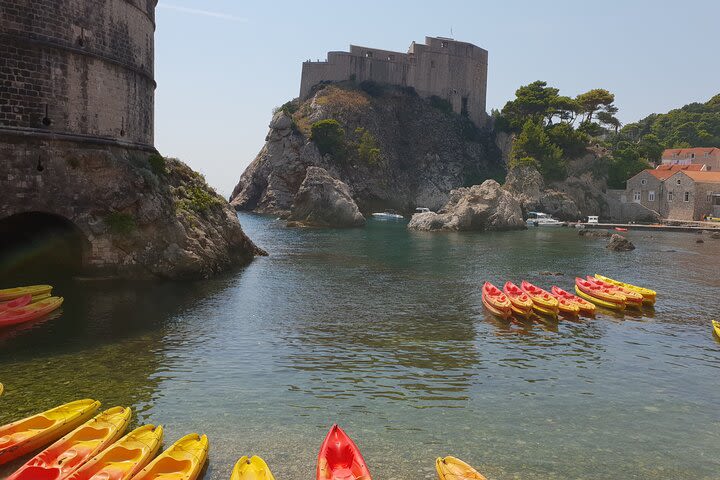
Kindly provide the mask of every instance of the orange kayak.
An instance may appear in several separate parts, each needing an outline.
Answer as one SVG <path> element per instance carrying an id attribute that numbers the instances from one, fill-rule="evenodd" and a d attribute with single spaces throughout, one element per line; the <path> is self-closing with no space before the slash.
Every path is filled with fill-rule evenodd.
<path id="1" fill-rule="evenodd" d="M 73 402 L 48 410 L 44 412 L 10 424 L 0 428 L 0 464 L 4 464 L 33 451 L 58 439 L 88 420 L 96 412 L 100 405 L 98 401 L 88 399 Z"/>
<path id="2" fill-rule="evenodd" d="M 161 445 L 163 434 L 162 426 L 145 425 L 131 432 L 91 459 L 66 479 L 71 480 L 128 480 L 144 468 L 157 453 Z"/>
<path id="3" fill-rule="evenodd" d="M 0 302 L 0 313 L 10 310 L 25 306 L 31 303 L 32 299 L 33 299 L 32 295 L 28 294 L 17 298 L 13 300 L 4 302 Z"/>
<path id="4" fill-rule="evenodd" d="M 533 303 L 531 299 L 523 290 L 513 283 L 508 281 L 504 286 L 503 291 L 513 305 L 519 309 L 523 310 L 528 311 L 532 309 Z"/>
<path id="5" fill-rule="evenodd" d="M 642 294 L 636 291 L 624 287 L 600 280 L 592 276 L 588 276 L 587 279 L 590 282 L 612 290 L 613 289 L 626 297 L 626 306 L 632 306 L 637 308 L 641 308 L 643 303 L 644 298 Z"/>
<path id="6" fill-rule="evenodd" d="M 558 299 L 562 298 L 569 301 L 574 303 L 578 306 L 580 313 L 587 314 L 589 315 L 594 314 L 596 308 L 594 304 L 583 299 L 556 286 L 551 287 L 551 294 L 558 298 Z"/>
<path id="7" fill-rule="evenodd" d="M 90 459 L 120 437 L 127 427 L 130 420 L 131 412 L 129 408 L 115 407 L 101 413 L 52 445 L 33 458 L 5 480 L 60 480 L 68 476 Z"/>
<path id="8" fill-rule="evenodd" d="M 482 288 L 482 300 L 485 307 L 493 313 L 493 314 L 503 318 L 508 318 L 512 314 L 511 303 L 507 296 L 490 282 L 485 282 Z"/>
<path id="9" fill-rule="evenodd" d="M 50 297 L 34 303 L 31 303 L 21 307 L 14 308 L 0 312 L 0 328 L 32 321 L 40 318 L 50 313 L 60 307 L 64 301 L 63 297 Z"/>
<path id="10" fill-rule="evenodd" d="M 576 286 L 578 290 L 591 297 L 593 297 L 603 301 L 624 306 L 625 305 L 626 297 L 617 290 L 608 288 L 594 282 L 590 282 L 576 276 Z"/>
<path id="11" fill-rule="evenodd" d="M 371 480 L 370 472 L 357 446 L 336 423 L 331 428 L 322 445 L 318 457 L 316 475 L 316 480 Z"/>
<path id="12" fill-rule="evenodd" d="M 522 290 L 528 295 L 535 305 L 546 311 L 553 311 L 557 313 L 559 309 L 559 303 L 557 299 L 548 292 L 528 282 L 523 280 L 521 285 Z"/>

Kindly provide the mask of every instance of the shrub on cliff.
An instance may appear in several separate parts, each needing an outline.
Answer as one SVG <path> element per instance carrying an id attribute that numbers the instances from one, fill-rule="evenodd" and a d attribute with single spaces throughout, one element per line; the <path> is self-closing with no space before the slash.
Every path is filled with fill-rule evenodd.
<path id="1" fill-rule="evenodd" d="M 311 127 L 311 135 L 310 140 L 314 142 L 322 156 L 328 154 L 335 158 L 343 158 L 345 151 L 345 131 L 337 120 L 333 119 L 325 119 L 313 123 Z"/>
<path id="2" fill-rule="evenodd" d="M 152 171 L 157 175 L 162 175 L 167 173 L 166 161 L 164 157 L 158 154 L 153 154 L 148 157 L 148 162 Z"/>
<path id="3" fill-rule="evenodd" d="M 358 155 L 362 161 L 366 162 L 369 165 L 375 165 L 380 161 L 381 155 L 381 151 L 374 136 L 367 130 L 361 127 L 355 129 L 355 134 L 359 136 L 359 141 L 356 145 Z"/>
<path id="4" fill-rule="evenodd" d="M 528 119 L 524 125 L 520 133 L 513 142 L 510 155 L 510 167 L 513 168 L 520 165 L 531 163 L 529 159 L 533 159 L 538 165 L 541 173 L 546 180 L 563 180 L 566 176 L 566 166 L 563 156 L 563 152 L 561 148 L 554 143 L 552 141 L 541 124 Z"/>

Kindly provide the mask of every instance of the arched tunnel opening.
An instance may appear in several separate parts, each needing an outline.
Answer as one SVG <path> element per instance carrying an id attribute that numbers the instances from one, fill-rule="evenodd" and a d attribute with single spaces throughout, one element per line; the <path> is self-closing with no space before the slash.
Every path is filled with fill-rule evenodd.
<path id="1" fill-rule="evenodd" d="M 0 219 L 0 277 L 4 283 L 19 282 L 44 283 L 52 279 L 66 278 L 82 273 L 85 258 L 89 248 L 89 243 L 84 235 L 76 225 L 62 216 L 40 212 L 27 212 L 13 215 Z"/>

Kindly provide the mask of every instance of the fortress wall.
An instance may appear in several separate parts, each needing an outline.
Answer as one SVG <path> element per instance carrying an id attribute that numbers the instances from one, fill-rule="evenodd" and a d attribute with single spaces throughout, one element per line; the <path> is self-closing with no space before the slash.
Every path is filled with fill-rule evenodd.
<path id="1" fill-rule="evenodd" d="M 486 123 L 486 97 L 488 52 L 474 45 L 443 38 L 426 37 L 425 44 L 412 43 L 407 54 L 392 51 L 352 45 L 349 52 L 329 52 L 327 62 L 307 62 L 303 64 L 300 98 L 307 98 L 313 86 L 322 82 L 346 81 L 352 78 L 359 82 L 368 80 L 395 85 L 414 87 L 419 94 L 425 97 L 438 96 L 449 101 L 456 113 L 466 113 L 471 120 L 480 126 Z"/>
<path id="2" fill-rule="evenodd" d="M 153 146 L 154 80 L 154 0 L 3 0 L 0 4 L 0 87 L 0 129 L 22 131 L 35 134 L 57 133 L 114 140 L 123 143 Z"/>

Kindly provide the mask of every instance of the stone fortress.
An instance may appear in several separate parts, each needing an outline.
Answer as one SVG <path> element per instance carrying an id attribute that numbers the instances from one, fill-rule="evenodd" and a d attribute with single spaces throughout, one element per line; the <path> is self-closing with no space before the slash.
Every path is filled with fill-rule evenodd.
<path id="1" fill-rule="evenodd" d="M 153 75 L 154 64 L 155 0 L 1 0 L 0 8 L 0 133 L 47 138 L 64 138 L 76 141 L 109 142 L 146 149 L 153 149 L 153 120 L 155 83 Z"/>
<path id="2" fill-rule="evenodd" d="M 425 37 L 425 44 L 412 43 L 407 53 L 396 52 L 352 45 L 349 52 L 328 52 L 326 61 L 307 61 L 303 63 L 300 93 L 300 99 L 307 99 L 314 86 L 321 83 L 353 80 L 357 82 L 370 81 L 387 84 L 411 87 L 422 97 L 437 96 L 450 102 L 454 112 L 468 116 L 478 127 L 486 123 L 486 103 L 488 60 L 488 52 L 472 44 L 441 37 Z"/>

